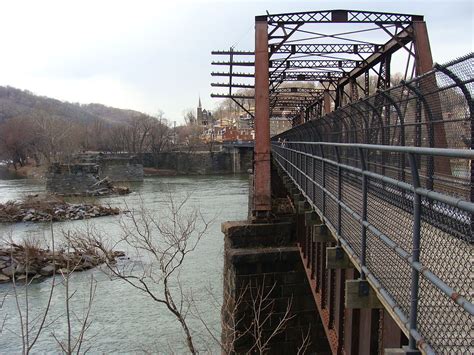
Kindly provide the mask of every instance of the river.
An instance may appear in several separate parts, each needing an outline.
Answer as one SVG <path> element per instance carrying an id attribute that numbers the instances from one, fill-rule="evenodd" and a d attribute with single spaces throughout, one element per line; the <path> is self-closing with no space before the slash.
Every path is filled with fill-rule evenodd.
<path id="1" fill-rule="evenodd" d="M 168 194 L 179 200 L 189 194 L 188 205 L 199 209 L 205 221 L 213 220 L 207 232 L 198 245 L 196 250 L 187 256 L 180 276 L 185 293 L 193 296 L 194 302 L 207 325 L 214 330 L 216 337 L 220 336 L 220 305 L 222 298 L 223 238 L 220 228 L 222 221 L 245 219 L 247 211 L 248 187 L 248 176 L 220 176 L 166 177 L 146 178 L 143 183 L 131 184 L 133 193 L 125 197 L 121 196 L 101 198 L 100 203 L 133 210 L 143 204 L 149 210 L 156 211 L 163 210 Z M 74 295 L 71 303 L 74 313 L 81 319 L 86 307 L 91 275 L 98 282 L 90 316 L 91 324 L 86 333 L 83 350 L 90 348 L 89 353 L 187 353 L 183 333 L 176 320 L 163 305 L 158 304 L 123 281 L 111 278 L 98 268 L 87 271 L 75 273 L 71 276 L 70 288 Z M 20 324 L 12 284 L 2 284 L 0 288 L 0 301 L 6 298 L 0 310 L 0 326 L 4 322 L 0 337 L 0 354 L 21 353 Z M 33 349 L 33 353 L 59 353 L 60 349 L 53 335 L 60 340 L 65 340 L 67 325 L 65 314 L 65 288 L 59 285 L 54 291 L 51 308 L 48 315 L 48 327 L 44 329 Z M 55 236 L 66 230 L 82 230 L 93 227 L 105 235 L 112 237 L 121 233 L 119 224 L 120 216 L 94 218 L 88 221 L 59 222 L 53 225 Z M 0 180 L 0 202 L 44 191 L 44 186 L 41 182 L 24 179 Z M 0 234 L 3 238 L 11 236 L 15 239 L 32 238 L 48 241 L 51 233 L 47 224 L 20 223 L 12 225 L 0 224 Z M 31 311 L 30 319 L 45 308 L 50 288 L 50 280 L 28 286 L 28 299 Z M 200 350 L 213 353 L 220 353 L 219 347 L 211 338 L 199 321 L 189 316 L 194 340 Z M 25 317 L 24 288 L 18 287 L 20 307 Z M 76 321 L 72 323 L 76 334 L 80 323 Z"/>

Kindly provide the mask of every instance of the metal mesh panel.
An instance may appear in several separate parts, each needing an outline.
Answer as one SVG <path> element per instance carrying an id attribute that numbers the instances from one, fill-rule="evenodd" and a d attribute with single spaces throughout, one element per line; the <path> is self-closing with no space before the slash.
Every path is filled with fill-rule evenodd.
<path id="1" fill-rule="evenodd" d="M 473 317 L 468 315 L 460 306 L 456 304 L 448 297 L 430 282 L 422 277 L 420 280 L 420 288 L 418 310 L 418 323 L 419 331 L 425 335 L 425 341 L 431 344 L 436 353 L 443 354 L 473 354 L 473 339 L 472 330 L 474 326 Z"/>
<path id="2" fill-rule="evenodd" d="M 393 185 L 387 184 L 384 187 L 388 193 L 393 194 L 389 205 L 386 200 L 379 196 L 380 183 L 374 179 L 369 179 L 368 184 L 368 210 L 367 221 L 383 234 L 388 236 L 403 249 L 408 252 L 412 250 L 412 241 L 413 219 L 412 213 L 407 212 L 413 209 L 412 204 L 413 202 L 406 193 L 398 191 Z"/>
<path id="3" fill-rule="evenodd" d="M 389 249 L 386 244 L 381 241 L 372 233 L 368 231 L 367 238 L 367 266 L 379 281 L 383 284 L 385 289 L 391 294 L 398 306 L 402 309 L 405 314 L 409 314 L 410 304 L 410 295 L 411 269 L 404 259 Z"/>
<path id="4" fill-rule="evenodd" d="M 322 213 L 334 231 L 338 231 L 339 242 L 353 251 L 364 270 L 380 284 L 390 302 L 401 309 L 405 322 L 410 321 L 412 336 L 427 349 L 442 353 L 473 353 L 473 290 L 472 286 L 474 206 L 473 135 L 474 54 L 436 68 L 420 77 L 340 109 L 325 116 L 306 123 L 273 138 L 273 157 L 286 173 L 293 177 L 318 211 Z M 362 265 L 363 225 L 366 226 L 366 261 Z M 363 223 L 364 212 L 364 201 L 366 201 L 366 215 Z M 416 309 L 415 318 L 409 312 Z M 303 178 L 304 173 L 314 180 Z"/>

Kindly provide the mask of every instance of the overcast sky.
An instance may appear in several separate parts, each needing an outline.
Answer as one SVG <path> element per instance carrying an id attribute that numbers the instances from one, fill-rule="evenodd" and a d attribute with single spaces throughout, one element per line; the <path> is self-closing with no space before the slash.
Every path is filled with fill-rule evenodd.
<path id="1" fill-rule="evenodd" d="M 87 103 L 94 102 L 116 107 L 133 109 L 154 114 L 161 108 L 170 121 L 182 122 L 183 110 L 196 107 L 199 94 L 204 107 L 211 109 L 218 103 L 209 97 L 211 91 L 211 50 L 226 49 L 235 44 L 238 49 L 253 49 L 255 15 L 264 14 L 267 9 L 270 13 L 336 9 L 352 9 L 423 14 L 427 23 L 434 60 L 441 63 L 473 51 L 473 6 L 470 0 L 420 1 L 411 0 L 383 1 L 248 1 L 225 0 L 217 1 L 137 1 L 84 1 L 25 1 L 1 1 L 0 14 L 1 49 L 0 54 L 0 84 L 29 90 L 37 94 L 74 102 Z"/>

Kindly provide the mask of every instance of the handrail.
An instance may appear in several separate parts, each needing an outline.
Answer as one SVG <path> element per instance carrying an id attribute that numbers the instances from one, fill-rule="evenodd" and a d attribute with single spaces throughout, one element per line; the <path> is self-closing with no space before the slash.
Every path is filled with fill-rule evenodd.
<path id="1" fill-rule="evenodd" d="M 272 153 L 275 163 L 288 175 L 322 220 L 335 235 L 339 245 L 350 255 L 361 275 L 377 288 L 379 296 L 391 307 L 392 313 L 409 338 L 410 349 L 420 348 L 427 353 L 471 353 L 474 340 L 472 334 L 474 314 L 472 283 L 474 235 L 474 108 L 472 92 L 474 53 L 444 65 L 439 65 L 423 75 L 334 111 L 321 118 L 314 119 L 272 138 Z M 311 239 L 300 244 L 302 249 L 311 244 Z M 375 110 L 378 119 L 371 125 Z"/>

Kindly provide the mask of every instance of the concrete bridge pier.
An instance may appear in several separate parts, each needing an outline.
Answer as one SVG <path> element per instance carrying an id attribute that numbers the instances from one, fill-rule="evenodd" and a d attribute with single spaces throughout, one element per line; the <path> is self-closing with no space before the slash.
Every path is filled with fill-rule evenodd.
<path id="1" fill-rule="evenodd" d="M 272 179 L 274 210 L 274 218 L 270 221 L 253 222 L 249 220 L 222 223 L 222 230 L 225 236 L 224 279 L 224 301 L 222 311 L 222 342 L 225 346 L 224 352 L 240 354 L 262 350 L 274 354 L 296 354 L 299 348 L 306 348 L 305 353 L 329 354 L 330 350 L 305 272 L 296 243 L 296 218 L 287 199 L 287 193 L 281 180 Z"/>

